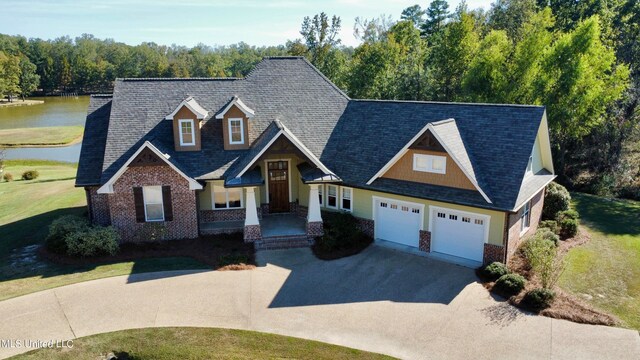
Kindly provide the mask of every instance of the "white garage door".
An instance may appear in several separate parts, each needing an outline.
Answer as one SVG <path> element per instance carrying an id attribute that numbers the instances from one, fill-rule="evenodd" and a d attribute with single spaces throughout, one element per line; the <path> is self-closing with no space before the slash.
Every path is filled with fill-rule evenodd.
<path id="1" fill-rule="evenodd" d="M 376 238 L 414 247 L 418 247 L 419 243 L 419 232 L 421 228 L 424 208 L 419 204 L 396 201 L 389 199 L 380 198 L 374 199 L 375 213 L 375 217 L 374 221 Z"/>
<path id="2" fill-rule="evenodd" d="M 431 210 L 432 235 L 431 244 L 431 251 L 482 262 L 483 258 L 484 245 L 488 221 L 487 217 L 482 215 L 463 212 L 442 208 L 435 208 Z"/>

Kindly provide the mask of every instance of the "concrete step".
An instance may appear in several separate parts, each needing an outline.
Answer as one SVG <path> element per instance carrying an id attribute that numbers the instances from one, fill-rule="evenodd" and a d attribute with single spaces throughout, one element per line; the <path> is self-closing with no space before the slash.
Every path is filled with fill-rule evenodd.
<path id="1" fill-rule="evenodd" d="M 270 237 L 262 238 L 262 240 L 254 242 L 254 246 L 256 250 L 266 250 L 285 249 L 311 247 L 314 243 L 314 239 L 305 235 L 291 235 L 289 236 L 284 236 Z"/>

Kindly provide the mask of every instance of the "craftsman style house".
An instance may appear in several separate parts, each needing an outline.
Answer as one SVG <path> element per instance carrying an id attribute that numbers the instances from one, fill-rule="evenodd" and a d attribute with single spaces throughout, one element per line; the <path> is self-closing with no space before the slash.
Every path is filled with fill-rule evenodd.
<path id="1" fill-rule="evenodd" d="M 513 253 L 521 238 L 536 229 L 541 213 L 545 186 L 554 179 L 545 109 L 539 106 L 360 100 L 350 99 L 306 60 L 298 57 L 264 58 L 246 78 L 136 79 L 117 79 L 113 94 L 93 96 L 89 107 L 76 184 L 86 190 L 89 213 L 93 223 L 114 225 L 126 241 L 144 241 L 145 228 L 162 225 L 166 239 L 193 238 L 203 234 L 243 231 L 245 241 L 255 242 L 257 249 L 308 245 L 323 232 L 322 215 L 330 210 L 352 212 L 363 230 L 379 241 L 450 259 L 478 263 L 506 259 Z"/>

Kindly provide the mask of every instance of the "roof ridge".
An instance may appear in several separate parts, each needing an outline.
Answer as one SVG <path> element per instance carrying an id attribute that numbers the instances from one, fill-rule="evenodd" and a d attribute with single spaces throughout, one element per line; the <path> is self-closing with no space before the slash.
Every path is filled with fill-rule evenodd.
<path id="1" fill-rule="evenodd" d="M 244 80 L 244 78 L 234 77 L 197 77 L 181 78 L 159 77 L 155 78 L 151 77 L 142 77 L 138 78 L 127 77 L 123 78 L 116 78 L 116 81 L 225 81 Z"/>
<path id="2" fill-rule="evenodd" d="M 95 98 L 104 98 L 113 97 L 113 93 L 109 93 L 111 94 L 91 94 L 90 97 Z"/>
<path id="3" fill-rule="evenodd" d="M 315 71 L 323 79 L 331 86 L 340 94 L 348 100 L 350 101 L 352 99 L 327 77 L 306 58 L 302 57 L 303 61 Z"/>
<path id="4" fill-rule="evenodd" d="M 428 104 L 457 105 L 487 106 L 506 107 L 513 107 L 536 108 L 545 108 L 545 105 L 521 104 L 516 104 L 494 103 L 483 103 L 461 102 L 430 101 L 414 100 L 398 100 L 390 99 L 392 100 L 378 99 L 350 99 L 351 101 L 360 102 L 372 102 L 395 103 L 405 103 Z"/>

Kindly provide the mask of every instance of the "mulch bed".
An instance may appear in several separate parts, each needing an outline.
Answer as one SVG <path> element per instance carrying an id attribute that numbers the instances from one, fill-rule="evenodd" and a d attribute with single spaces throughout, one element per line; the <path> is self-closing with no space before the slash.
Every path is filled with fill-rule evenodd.
<path id="1" fill-rule="evenodd" d="M 242 233 L 228 234 L 204 236 L 194 239 L 172 240 L 159 242 L 137 243 L 125 243 L 120 246 L 120 250 L 115 256 L 103 256 L 87 258 L 73 257 L 52 253 L 42 246 L 39 251 L 39 255 L 49 261 L 63 265 L 91 265 L 101 263 L 108 263 L 129 261 L 147 258 L 178 257 L 188 257 L 208 265 L 217 270 L 241 270 L 255 268 L 255 251 L 252 243 L 244 243 Z"/>
<path id="2" fill-rule="evenodd" d="M 563 319 L 579 323 L 612 326 L 620 323 L 619 319 L 611 315 L 596 309 L 575 296 L 557 287 L 554 290 L 556 294 L 554 301 L 550 307 L 539 312 L 540 315 L 558 319 Z M 520 251 L 517 251 L 510 260 L 508 266 L 511 272 L 517 273 L 523 276 L 527 279 L 527 284 L 524 290 L 517 295 L 506 300 L 511 304 L 519 308 L 529 311 L 536 312 L 521 303 L 521 302 L 527 291 L 541 287 L 540 283 L 533 275 L 528 262 Z M 584 244 L 590 240 L 589 234 L 581 229 L 575 237 L 560 242 L 558 246 L 558 256 L 564 257 L 571 248 Z M 492 290 L 494 282 L 485 282 L 484 285 L 488 290 Z"/>

